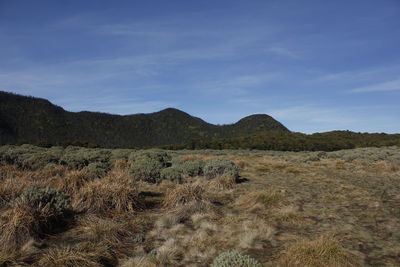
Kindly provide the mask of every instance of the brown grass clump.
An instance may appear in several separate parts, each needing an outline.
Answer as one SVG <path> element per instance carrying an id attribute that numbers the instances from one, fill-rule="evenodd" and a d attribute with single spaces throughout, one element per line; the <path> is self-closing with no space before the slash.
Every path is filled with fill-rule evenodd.
<path id="1" fill-rule="evenodd" d="M 53 214 L 52 210 L 50 210 L 48 206 L 33 208 L 26 203 L 16 203 L 13 207 L 2 214 L 0 224 L 0 243 L 4 250 L 14 250 L 16 249 L 28 241 L 33 237 L 39 237 L 43 232 L 45 227 L 50 223 L 48 218 L 52 218 Z"/>
<path id="2" fill-rule="evenodd" d="M 103 213 L 111 211 L 122 212 L 131 212 L 141 210 L 145 206 L 137 188 L 137 184 L 123 172 L 113 172 L 104 178 L 93 181 L 86 184 L 81 188 L 76 196 L 73 206 L 79 211 L 82 211 L 98 213 Z"/>
<path id="3" fill-rule="evenodd" d="M 155 261 L 156 260 L 152 259 L 149 257 L 141 256 L 143 257 L 137 257 L 126 259 L 125 262 L 124 260 L 120 266 L 121 267 L 156 267 L 158 266 Z"/>
<path id="4" fill-rule="evenodd" d="M 94 216 L 89 216 L 80 221 L 76 230 L 80 240 L 87 240 L 91 242 L 95 242 L 106 241 L 112 244 L 119 245 L 117 244 L 127 243 L 127 238 L 134 238 L 136 234 L 142 230 L 146 226 L 139 225 L 135 225 L 131 220 L 127 221 L 120 221 L 115 219 L 101 218 Z"/>
<path id="5" fill-rule="evenodd" d="M 204 158 L 200 155 L 184 155 L 180 157 L 181 162 L 194 161 L 202 160 Z"/>
<path id="6" fill-rule="evenodd" d="M 128 166 L 128 162 L 125 160 L 116 160 L 114 163 L 114 168 L 119 169 L 126 169 Z"/>
<path id="7" fill-rule="evenodd" d="M 163 208 L 175 208 L 182 205 L 186 205 L 192 202 L 202 202 L 206 201 L 205 192 L 203 186 L 193 183 L 187 183 L 189 184 L 184 184 L 176 186 L 176 188 L 168 191 L 166 196 L 163 202 Z"/>
<path id="8" fill-rule="evenodd" d="M 281 202 L 279 201 L 283 199 L 283 195 L 280 193 L 271 190 L 266 192 L 262 191 L 258 191 L 250 192 L 244 195 L 240 196 L 238 200 L 235 202 L 235 206 L 236 206 L 243 209 L 251 209 L 249 210 L 260 208 L 264 208 L 268 207 L 275 206 Z"/>
<path id="9" fill-rule="evenodd" d="M 236 182 L 235 178 L 231 177 L 218 177 L 214 179 L 209 182 L 210 187 L 215 188 L 219 190 L 223 190 L 232 189 L 236 186 Z"/>
<path id="10" fill-rule="evenodd" d="M 322 236 L 317 239 L 312 241 L 302 241 L 289 245 L 282 255 L 280 260 L 283 266 L 319 267 L 321 266 L 328 267 L 346 267 L 361 266 L 362 262 L 360 258 L 343 248 L 335 238 L 328 236 Z"/>
<path id="11" fill-rule="evenodd" d="M 100 243 L 93 244 L 91 243 L 85 243 L 77 245 L 73 247 L 68 246 L 64 247 L 55 247 L 47 249 L 41 256 L 37 263 L 37 266 L 50 267 L 56 266 L 59 267 L 73 267 L 77 266 L 88 267 L 112 266 L 116 265 L 116 260 L 110 253 L 107 245 Z"/>
<path id="12" fill-rule="evenodd" d="M 83 170 L 73 170 L 69 172 L 64 175 L 66 176 L 60 178 L 55 182 L 56 184 L 56 188 L 61 191 L 65 192 L 72 196 L 74 196 L 79 190 L 82 187 L 88 182 L 94 179 L 92 177 L 90 174 Z"/>
<path id="13" fill-rule="evenodd" d="M 17 179 L 5 179 L 7 180 L 0 181 L 0 207 L 4 206 L 9 202 L 19 196 L 27 185 L 26 181 L 21 181 Z"/>
<path id="14" fill-rule="evenodd" d="M 69 196 L 63 194 L 52 189 L 42 189 L 32 188 L 23 192 L 20 197 L 13 201 L 8 210 L 1 214 L 0 221 L 0 245 L 5 250 L 15 250 L 32 238 L 42 237 L 49 233 L 64 227 L 68 221 L 67 218 L 70 213 L 71 209 Z"/>

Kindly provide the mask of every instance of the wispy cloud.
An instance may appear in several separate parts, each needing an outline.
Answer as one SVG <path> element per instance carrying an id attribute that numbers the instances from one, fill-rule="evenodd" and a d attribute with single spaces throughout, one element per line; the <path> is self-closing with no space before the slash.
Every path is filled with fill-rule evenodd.
<path id="1" fill-rule="evenodd" d="M 355 88 L 350 90 L 350 92 L 359 93 L 376 92 L 393 91 L 395 91 L 400 90 L 400 79 L 396 80 L 385 82 L 375 84 L 368 86 L 361 87 Z"/>
<path id="2" fill-rule="evenodd" d="M 268 52 L 283 56 L 285 56 L 294 59 L 300 59 L 301 57 L 300 55 L 292 50 L 289 49 L 281 46 L 274 46 L 266 50 L 268 51 Z"/>
<path id="3" fill-rule="evenodd" d="M 205 81 L 201 83 L 197 86 L 203 93 L 208 94 L 215 94 L 227 96 L 243 96 L 252 92 L 256 88 L 260 86 L 268 84 L 268 82 L 273 81 L 279 78 L 279 73 L 269 73 L 249 75 L 243 75 L 235 76 L 231 75 L 223 79 L 213 80 L 209 81 Z"/>
<path id="4" fill-rule="evenodd" d="M 316 105 L 303 105 L 284 108 L 270 109 L 265 112 L 282 122 L 288 127 L 293 130 L 308 133 L 329 131 L 336 130 L 348 130 L 366 132 L 380 132 L 385 128 L 385 132 L 392 133 L 400 132 L 397 123 L 396 125 L 398 108 L 377 106 L 337 107 L 324 107 Z M 378 114 L 378 111 L 382 112 L 384 109 L 387 115 Z"/>

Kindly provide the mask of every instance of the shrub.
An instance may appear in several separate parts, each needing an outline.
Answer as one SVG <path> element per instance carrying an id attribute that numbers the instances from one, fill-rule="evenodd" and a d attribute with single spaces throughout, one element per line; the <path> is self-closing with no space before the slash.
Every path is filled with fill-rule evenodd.
<path id="1" fill-rule="evenodd" d="M 239 176 L 238 168 L 234 163 L 234 162 L 228 159 L 224 159 L 216 158 L 217 159 L 212 159 L 206 162 L 205 166 L 204 167 L 204 176 L 208 179 L 213 179 L 217 177 L 223 176 L 224 177 L 232 177 L 236 180 Z"/>
<path id="2" fill-rule="evenodd" d="M 180 167 L 183 173 L 184 174 L 191 177 L 203 175 L 203 169 L 205 165 L 205 162 L 202 160 L 189 160 L 191 161 L 187 161 L 180 163 L 179 167 Z"/>
<path id="3" fill-rule="evenodd" d="M 162 180 L 167 180 L 176 183 L 182 183 L 182 179 L 181 170 L 175 167 L 169 167 L 161 170 L 160 175 Z"/>
<path id="4" fill-rule="evenodd" d="M 25 203 L 32 207 L 47 207 L 55 213 L 56 216 L 61 215 L 71 208 L 71 201 L 69 196 L 51 188 L 45 188 L 41 189 L 35 188 L 29 188 L 22 193 L 14 202 L 18 202 Z"/>
<path id="5" fill-rule="evenodd" d="M 256 260 L 246 255 L 244 255 L 234 251 L 229 251 L 223 253 L 216 257 L 211 265 L 211 267 L 229 267 L 233 266 L 238 267 L 261 267 L 261 264 Z"/>
<path id="6" fill-rule="evenodd" d="M 87 172 L 91 175 L 98 178 L 102 177 L 108 172 L 110 168 L 108 163 L 100 162 L 94 162 L 87 165 L 87 166 L 82 169 Z"/>
<path id="7" fill-rule="evenodd" d="M 136 179 L 144 181 L 151 183 L 157 183 L 161 181 L 161 169 L 171 166 L 171 156 L 167 152 L 160 150 L 146 150 L 132 153 L 129 158 L 129 162 L 131 170 Z"/>
<path id="8" fill-rule="evenodd" d="M 61 159 L 61 163 L 75 169 L 79 169 L 83 168 L 91 163 L 100 162 L 105 164 L 109 164 L 111 153 L 110 151 L 103 149 L 92 149 L 70 146 L 64 150 L 64 153 Z"/>
<path id="9" fill-rule="evenodd" d="M 2 244 L 4 250 L 14 250 L 26 242 L 33 237 L 40 237 L 58 228 L 65 226 L 67 215 L 71 208 L 70 200 L 69 196 L 49 188 L 41 189 L 35 188 L 31 188 L 26 190 L 16 199 L 11 203 L 11 208 L 2 214 L 0 225 L 0 244 Z"/>
<path id="10" fill-rule="evenodd" d="M 4 146 L 0 148 L 0 164 L 14 164 L 21 168 L 36 170 L 43 168 L 46 164 L 51 163 L 58 163 L 60 156 L 62 152 L 62 148 L 55 147 L 49 149 L 38 147 L 31 145 L 24 145 L 20 146 Z"/>

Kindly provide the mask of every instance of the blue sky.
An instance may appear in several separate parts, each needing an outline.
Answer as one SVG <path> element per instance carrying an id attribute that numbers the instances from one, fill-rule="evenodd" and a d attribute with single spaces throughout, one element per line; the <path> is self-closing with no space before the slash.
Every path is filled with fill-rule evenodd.
<path id="1" fill-rule="evenodd" d="M 148 113 L 171 107 L 178 108 L 212 123 L 221 124 L 233 123 L 245 116 L 256 113 L 266 113 L 280 121 L 293 131 L 309 133 L 341 129 L 362 132 L 400 133 L 400 0 L 295 1 L 277 0 L 264 1 L 206 0 L 115 1 L 89 0 L 82 1 L 0 0 L 0 90 L 45 98 L 70 111 L 90 110 L 121 114 Z"/>

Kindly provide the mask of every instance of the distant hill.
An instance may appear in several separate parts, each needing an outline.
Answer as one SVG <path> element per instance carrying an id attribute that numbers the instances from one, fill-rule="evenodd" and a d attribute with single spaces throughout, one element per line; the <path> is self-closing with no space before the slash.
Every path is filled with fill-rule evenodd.
<path id="1" fill-rule="evenodd" d="M 158 112 L 147 114 L 139 114 L 122 116 L 96 112 L 69 112 L 60 107 L 53 104 L 47 100 L 33 97 L 29 97 L 0 91 L 0 145 L 9 144 L 20 144 L 27 143 L 39 145 L 67 145 L 71 144 L 85 146 L 98 146 L 108 148 L 118 147 L 122 148 L 147 147 L 175 144 L 183 144 L 195 139 L 233 138 L 259 132 L 272 131 L 290 132 L 287 128 L 270 116 L 263 114 L 252 115 L 244 118 L 233 124 L 220 126 L 211 124 L 177 109 L 169 108 Z"/>
<path id="2" fill-rule="evenodd" d="M 207 139 L 205 138 L 193 140 L 184 144 L 164 146 L 167 149 L 252 149 L 265 150 L 288 151 L 332 151 L 344 149 L 349 149 L 365 147 L 373 147 L 400 146 L 400 134 L 370 133 L 357 133 L 349 131 L 334 131 L 322 133 L 307 134 L 291 132 L 266 131 L 268 132 L 260 132 L 236 137 L 224 138 L 215 138 Z"/>

